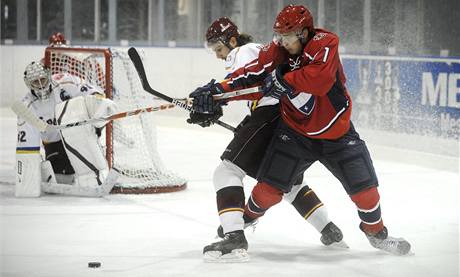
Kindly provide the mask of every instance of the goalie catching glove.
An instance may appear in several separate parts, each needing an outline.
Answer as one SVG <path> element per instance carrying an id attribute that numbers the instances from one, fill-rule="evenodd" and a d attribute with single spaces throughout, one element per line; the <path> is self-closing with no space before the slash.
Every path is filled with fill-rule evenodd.
<path id="1" fill-rule="evenodd" d="M 224 93 L 224 90 L 221 84 L 217 82 L 217 84 L 214 79 L 204 86 L 197 88 L 188 96 L 193 99 L 192 106 L 194 112 L 190 112 L 190 118 L 186 121 L 191 124 L 197 124 L 203 127 L 208 127 L 214 123 L 223 115 L 222 106 L 225 102 L 221 101 L 217 101 L 213 99 L 213 95 Z"/>

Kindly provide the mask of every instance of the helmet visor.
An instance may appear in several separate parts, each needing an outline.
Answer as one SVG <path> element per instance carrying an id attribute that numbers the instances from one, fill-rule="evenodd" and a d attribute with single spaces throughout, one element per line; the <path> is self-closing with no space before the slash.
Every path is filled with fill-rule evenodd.
<path id="1" fill-rule="evenodd" d="M 212 40 L 205 42 L 205 47 L 211 51 L 215 52 L 220 48 L 225 47 L 225 44 L 219 39 L 215 39 L 217 40 Z"/>
<path id="2" fill-rule="evenodd" d="M 227 45 L 226 45 L 220 40 L 216 41 L 209 41 L 205 43 L 205 48 L 207 49 L 208 53 L 215 54 L 217 58 L 223 59 L 225 60 L 231 50 L 229 49 Z"/>
<path id="3" fill-rule="evenodd" d="M 280 45 L 284 44 L 289 45 L 291 45 L 301 38 L 302 32 L 302 30 L 298 31 L 295 31 L 287 33 L 279 33 L 275 32 L 274 35 L 274 42 L 279 44 Z"/>

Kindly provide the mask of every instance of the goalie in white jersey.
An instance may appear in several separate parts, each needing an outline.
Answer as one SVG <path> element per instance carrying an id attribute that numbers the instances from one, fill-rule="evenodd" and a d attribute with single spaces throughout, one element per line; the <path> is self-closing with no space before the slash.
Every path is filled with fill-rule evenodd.
<path id="1" fill-rule="evenodd" d="M 110 171 L 101 146 L 98 140 L 97 128 L 101 128 L 106 124 L 78 126 L 59 130 L 51 128 L 41 132 L 36 128 L 31 120 L 27 121 L 27 117 L 18 116 L 17 160 L 16 197 L 38 197 L 42 192 L 68 195 L 98 197 L 108 194 L 112 188 L 118 175 L 114 170 Z M 84 120 L 106 116 L 113 114 L 116 109 L 114 102 L 104 98 L 102 89 L 89 84 L 77 77 L 66 73 L 61 73 L 51 76 L 50 70 L 39 62 L 33 62 L 26 67 L 24 74 L 24 82 L 30 90 L 21 102 L 39 118 L 49 124 L 62 125 Z M 44 149 L 45 161 L 40 154 L 41 144 Z"/>
<path id="2" fill-rule="evenodd" d="M 217 233 L 223 240 L 204 247 L 205 260 L 218 261 L 226 260 L 243 261 L 248 257 L 245 251 L 249 247 L 244 236 L 243 228 L 254 224 L 272 206 L 280 200 L 270 198 L 266 191 L 274 190 L 268 184 L 259 182 L 253 189 L 246 206 L 242 180 L 246 174 L 256 179 L 258 170 L 280 116 L 279 101 L 272 97 L 263 97 L 251 104 L 251 115 L 247 116 L 239 125 L 232 140 L 221 157 L 222 161 L 214 172 L 214 184 L 216 192 L 217 207 L 221 223 Z M 225 60 L 225 67 L 229 74 L 258 58 L 259 52 L 263 46 L 252 42 L 252 37 L 246 34 L 240 34 L 236 26 L 230 19 L 223 17 L 213 22 L 206 33 L 207 46 L 215 52 L 217 58 Z M 283 195 L 284 199 L 293 205 L 297 212 L 318 230 L 321 234 L 321 241 L 325 246 L 342 241 L 343 235 L 339 228 L 329 219 L 327 211 L 323 204 L 312 189 L 300 178 L 290 192 Z M 205 127 L 209 126 L 222 115 L 221 110 L 213 114 L 191 113 L 188 122 Z M 201 96 L 210 93 L 209 84 L 194 91 L 190 96 L 194 98 L 194 105 L 200 105 L 199 100 Z"/>

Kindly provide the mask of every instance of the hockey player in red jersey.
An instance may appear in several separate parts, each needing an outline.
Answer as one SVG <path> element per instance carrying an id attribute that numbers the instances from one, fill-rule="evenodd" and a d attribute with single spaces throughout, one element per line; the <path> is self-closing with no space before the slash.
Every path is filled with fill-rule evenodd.
<path id="1" fill-rule="evenodd" d="M 212 114 L 220 103 L 212 102 L 212 94 L 263 84 L 263 97 L 269 96 L 280 99 L 281 118 L 257 175 L 258 186 L 264 193 L 264 204 L 267 209 L 280 201 L 282 193 L 290 191 L 295 182 L 314 162 L 319 161 L 341 182 L 345 190 L 357 207 L 361 222 L 359 226 L 374 247 L 398 255 L 408 254 L 411 246 L 406 240 L 390 237 L 381 217 L 377 179 L 370 155 L 364 142 L 355 130 L 350 120 L 352 102 L 345 85 L 345 77 L 338 53 L 339 39 L 336 35 L 326 30 L 314 28 L 312 16 L 306 7 L 289 5 L 278 14 L 274 24 L 275 40 L 261 50 L 257 60 L 238 69 L 226 80 L 207 87 L 209 93 L 203 93 L 194 98 L 193 107 L 199 112 Z M 207 249 L 209 251 L 219 249 L 222 245 L 236 245 L 235 251 L 240 251 L 237 240 L 232 244 L 233 236 Z M 252 99 L 259 97 L 252 95 Z"/>
<path id="2" fill-rule="evenodd" d="M 264 215 L 265 211 L 259 188 L 255 187 L 245 206 L 245 198 L 243 188 L 243 179 L 245 175 L 256 178 L 257 171 L 270 141 L 280 116 L 278 99 L 267 96 L 251 104 L 251 114 L 246 117 L 239 126 L 232 140 L 221 157 L 222 161 L 214 172 L 214 184 L 216 192 L 217 207 L 221 224 L 218 230 L 218 234 L 221 238 L 227 233 L 240 229 L 244 222 L 245 227 L 255 224 L 258 218 Z M 216 53 L 216 57 L 225 60 L 225 67 L 230 75 L 235 70 L 256 59 L 262 46 L 252 42 L 252 37 L 246 34 L 241 34 L 236 25 L 229 19 L 225 17 L 218 19 L 211 24 L 206 33 L 207 45 Z M 327 209 L 315 193 L 306 183 L 302 182 L 303 177 L 301 174 L 290 192 L 283 194 L 283 198 L 294 206 L 300 215 L 321 233 L 321 242 L 326 246 L 342 240 L 343 235 L 339 228 L 329 219 Z M 188 122 L 207 127 L 215 117 L 211 115 L 208 119 L 207 114 L 191 113 Z M 236 217 L 240 217 L 239 224 L 234 223 Z M 200 93 L 201 89 L 197 90 L 192 95 Z M 220 110 L 217 115 L 221 114 Z"/>

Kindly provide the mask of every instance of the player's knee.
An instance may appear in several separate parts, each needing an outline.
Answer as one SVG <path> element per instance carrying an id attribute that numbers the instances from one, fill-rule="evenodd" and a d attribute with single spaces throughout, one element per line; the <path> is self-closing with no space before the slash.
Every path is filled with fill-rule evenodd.
<path id="1" fill-rule="evenodd" d="M 243 187 L 243 183 L 242 181 L 245 175 L 244 171 L 236 165 L 227 160 L 223 160 L 214 171 L 213 180 L 214 186 L 216 192 L 226 187 Z"/>
<path id="2" fill-rule="evenodd" d="M 263 209 L 267 209 L 281 201 L 283 193 L 280 189 L 274 187 L 264 182 L 259 182 L 253 189 L 251 196 L 252 199 L 257 206 Z"/>
<path id="3" fill-rule="evenodd" d="M 375 207 L 379 202 L 380 197 L 378 192 L 377 187 L 372 187 L 363 190 L 355 194 L 351 195 L 352 200 L 356 205 L 359 209 L 368 210 L 375 208 Z"/>
<path id="4" fill-rule="evenodd" d="M 307 184 L 305 183 L 301 183 L 303 184 L 293 186 L 290 192 L 286 193 L 283 195 L 283 199 L 291 203 L 296 199 L 299 194 L 303 194 L 311 190 Z"/>

